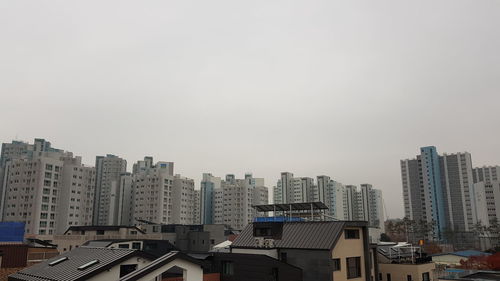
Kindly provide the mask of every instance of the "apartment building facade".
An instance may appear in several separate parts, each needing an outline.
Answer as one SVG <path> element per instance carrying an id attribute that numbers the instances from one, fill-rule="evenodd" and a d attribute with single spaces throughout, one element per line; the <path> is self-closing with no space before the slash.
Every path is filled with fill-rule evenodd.
<path id="1" fill-rule="evenodd" d="M 16 142 L 2 146 L 2 162 L 3 178 L 1 207 L 2 221 L 10 221 L 25 222 L 25 232 L 30 235 L 49 235 L 61 233 L 68 227 L 72 225 L 87 225 L 91 223 L 91 218 L 93 202 L 93 192 L 95 177 L 95 168 L 84 166 L 81 162 L 81 157 L 74 157 L 72 153 L 50 147 L 50 143 L 42 139 L 35 139 L 34 145 Z"/>
<path id="2" fill-rule="evenodd" d="M 201 196 L 200 207 L 201 212 L 200 215 L 203 224 L 213 223 L 214 224 L 225 224 L 230 226 L 235 229 L 243 229 L 248 223 L 252 222 L 257 213 L 253 209 L 252 205 L 268 204 L 268 189 L 264 185 L 264 180 L 260 178 L 255 178 L 250 174 L 246 174 L 244 179 L 236 179 L 234 175 L 230 174 L 223 180 L 210 174 L 204 174 L 201 184 L 200 198 Z"/>
<path id="3" fill-rule="evenodd" d="M 93 225 L 117 225 L 119 216 L 119 207 L 120 189 L 119 187 L 121 174 L 126 172 L 127 164 L 126 160 L 112 154 L 108 154 L 105 156 L 96 156 L 96 173 L 94 205 L 93 220 Z"/>
<path id="4" fill-rule="evenodd" d="M 472 230 L 477 218 L 474 195 L 474 185 L 472 163 L 470 152 L 439 155 L 434 146 L 420 148 L 421 154 L 414 159 L 401 160 L 401 169 L 405 216 L 416 221 L 425 221 L 435 226 L 430 238 L 437 239 L 443 239 L 443 233 L 448 230 L 460 232 L 468 232 Z"/>

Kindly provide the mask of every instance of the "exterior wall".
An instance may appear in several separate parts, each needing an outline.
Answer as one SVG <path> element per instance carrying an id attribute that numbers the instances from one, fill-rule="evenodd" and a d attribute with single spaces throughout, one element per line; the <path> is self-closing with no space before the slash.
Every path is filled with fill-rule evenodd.
<path id="1" fill-rule="evenodd" d="M 182 260 L 178 259 L 166 264 L 159 268 L 140 278 L 139 280 L 144 281 L 150 281 L 154 280 L 164 272 L 175 266 L 179 267 L 184 269 L 184 280 L 189 281 L 203 281 L 203 270 L 200 265 L 195 264 Z M 105 276 L 109 279 L 95 279 L 97 280 L 103 280 L 101 281 L 110 280 L 118 280 L 118 278 L 113 278 L 114 274 L 109 276 Z M 93 281 L 94 279 L 88 279 Z"/>
<path id="2" fill-rule="evenodd" d="M 110 269 L 106 271 L 104 271 L 99 274 L 88 279 L 86 280 L 93 281 L 100 281 L 119 280 L 120 278 L 120 266 L 122 265 L 135 264 L 137 265 L 137 269 L 140 269 L 148 265 L 148 264 L 152 262 L 143 258 L 134 257 L 114 266 Z M 140 279 L 143 280 L 153 280 L 151 279 Z"/>
<path id="3" fill-rule="evenodd" d="M 347 280 L 347 263 L 346 258 L 353 257 L 360 257 L 361 263 L 361 277 L 349 279 L 350 280 L 355 281 L 370 280 L 366 275 L 367 270 L 366 266 L 366 262 L 365 251 L 364 236 L 365 234 L 361 228 L 353 228 L 349 227 L 348 229 L 355 229 L 359 230 L 360 235 L 359 239 L 345 239 L 345 232 L 342 234 L 332 252 L 331 253 L 331 259 L 340 259 L 341 266 L 341 270 L 333 272 L 333 280 Z"/>
<path id="4" fill-rule="evenodd" d="M 435 281 L 434 276 L 435 263 L 415 264 L 388 264 L 380 263 L 379 266 L 379 270 L 382 277 L 381 281 L 387 281 L 387 274 L 390 274 L 392 281 L 408 281 L 408 275 L 411 275 L 411 281 L 423 281 L 423 273 L 429 273 L 430 281 Z"/>
<path id="5" fill-rule="evenodd" d="M 294 266 L 298 267 L 302 269 L 302 281 L 332 280 L 333 266 L 330 251 L 326 250 L 310 250 L 300 249 L 296 250 L 292 249 L 279 249 L 279 256 L 286 252 L 286 262 Z"/>
<path id="6" fill-rule="evenodd" d="M 200 210 L 201 204 L 201 191 L 199 190 L 194 190 L 193 205 L 194 205 L 193 210 L 193 224 L 201 224 L 201 208 Z"/>

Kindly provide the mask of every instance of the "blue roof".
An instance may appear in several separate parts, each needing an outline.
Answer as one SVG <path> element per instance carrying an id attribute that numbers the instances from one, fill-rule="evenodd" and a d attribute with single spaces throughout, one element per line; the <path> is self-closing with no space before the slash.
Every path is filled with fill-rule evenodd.
<path id="1" fill-rule="evenodd" d="M 436 254 L 432 256 L 450 255 L 454 255 L 464 257 L 478 256 L 485 255 L 492 255 L 489 253 L 473 250 L 464 250 L 466 251 L 461 251 L 446 253 Z"/>

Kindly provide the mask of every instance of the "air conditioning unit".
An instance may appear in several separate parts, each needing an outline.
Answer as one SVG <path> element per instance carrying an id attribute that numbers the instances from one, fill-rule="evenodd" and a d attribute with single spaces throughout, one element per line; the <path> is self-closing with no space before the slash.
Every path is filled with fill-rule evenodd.
<path id="1" fill-rule="evenodd" d="M 264 243 L 264 247 L 267 248 L 274 248 L 274 240 L 272 239 L 265 239 Z"/>
<path id="2" fill-rule="evenodd" d="M 255 242 L 257 247 L 264 247 L 264 238 L 262 237 L 257 237 L 256 239 L 255 237 Z"/>

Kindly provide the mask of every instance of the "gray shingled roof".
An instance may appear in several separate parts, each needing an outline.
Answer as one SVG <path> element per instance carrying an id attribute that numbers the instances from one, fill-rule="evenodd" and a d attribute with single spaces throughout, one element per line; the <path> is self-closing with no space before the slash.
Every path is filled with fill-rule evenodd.
<path id="1" fill-rule="evenodd" d="M 148 255 L 138 250 L 122 249 L 96 248 L 88 247 L 80 247 L 38 264 L 32 266 L 9 276 L 9 280 L 52 281 L 68 281 L 85 280 L 92 276 L 109 268 L 131 257 L 139 256 L 151 259 Z M 100 262 L 83 270 L 78 270 L 77 268 L 93 260 L 98 260 Z M 68 259 L 53 266 L 48 264 L 63 257 L 68 257 Z"/>
<path id="2" fill-rule="evenodd" d="M 287 222 L 283 224 L 283 230 L 281 240 L 274 240 L 274 244 L 275 248 L 304 249 L 321 249 L 328 250 L 333 249 L 345 226 L 366 226 L 364 222 L 329 221 L 327 222 Z M 253 224 L 249 224 L 236 239 L 231 246 L 233 248 L 258 248 L 253 233 Z"/>

